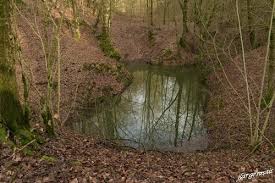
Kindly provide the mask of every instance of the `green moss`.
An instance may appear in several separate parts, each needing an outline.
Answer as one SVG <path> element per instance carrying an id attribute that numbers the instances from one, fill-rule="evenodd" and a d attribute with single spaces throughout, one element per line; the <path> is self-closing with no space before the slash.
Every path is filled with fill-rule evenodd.
<path id="1" fill-rule="evenodd" d="M 26 129 L 19 129 L 17 132 L 17 139 L 21 145 L 25 145 L 32 141 L 32 140 L 36 138 L 35 137 L 29 130 Z"/>
<path id="2" fill-rule="evenodd" d="M 24 95 L 22 96 L 24 96 L 23 111 L 23 119 L 25 124 L 29 124 L 30 114 L 29 98 L 29 83 L 27 79 L 23 73 L 22 76 L 22 80 L 24 88 L 23 91 L 24 91 Z"/>
<path id="3" fill-rule="evenodd" d="M 25 148 L 21 151 L 25 154 L 23 155 L 29 156 L 33 156 L 35 152 L 35 151 L 30 148 Z"/>
<path id="4" fill-rule="evenodd" d="M 5 105 L 5 108 L 1 107 L 0 110 L 1 117 L 0 121 L 2 124 L 1 136 L 6 134 L 2 131 L 10 131 L 13 135 L 14 136 L 12 140 L 17 144 L 20 145 L 24 145 L 28 143 L 35 138 L 33 134 L 31 132 L 30 133 L 28 120 L 25 120 L 22 108 L 20 103 L 14 94 L 6 90 L 1 90 L 0 93 L 0 104 L 1 106 Z M 6 128 L 5 130 L 3 127 L 4 125 Z"/>
<path id="5" fill-rule="evenodd" d="M 7 140 L 8 135 L 5 128 L 1 125 L 3 124 L 0 124 L 0 141 L 1 143 L 5 143 Z"/>
<path id="6" fill-rule="evenodd" d="M 6 106 L 4 107 L 0 107 L 0 141 L 4 141 L 10 144 L 9 142 L 11 142 L 19 146 L 23 146 L 31 141 L 36 138 L 30 130 L 29 120 L 28 117 L 23 116 L 25 115 L 29 115 L 27 111 L 23 112 L 20 102 L 14 94 L 10 91 L 2 89 L 1 91 L 0 89 L 0 106 Z M 10 135 L 8 137 L 8 131 Z"/>
<path id="7" fill-rule="evenodd" d="M 71 164 L 77 166 L 81 166 L 82 164 L 82 162 L 78 160 L 75 160 L 71 162 Z"/>
<path id="8" fill-rule="evenodd" d="M 103 51 L 105 55 L 118 61 L 122 58 L 121 57 L 119 53 L 115 50 L 111 42 L 109 35 L 107 33 L 103 33 L 101 34 L 97 37 L 99 41 L 99 45 L 102 50 Z"/>
<path id="9" fill-rule="evenodd" d="M 4 106 L 5 107 L 0 107 L 0 113 L 1 135 L 1 139 L 3 140 L 2 136 L 3 137 L 7 137 L 8 131 L 12 135 L 10 135 L 8 140 L 11 141 L 17 145 L 24 145 L 28 143 L 32 140 L 34 139 L 34 137 L 30 131 L 30 127 L 28 119 L 25 118 L 24 113 L 24 112 L 16 94 L 16 87 L 13 86 L 8 82 L 15 81 L 6 75 L 2 77 L 5 79 L 0 80 L 1 85 L 0 86 L 0 106 Z"/>
<path id="10" fill-rule="evenodd" d="M 45 98 L 44 101 L 41 105 L 42 105 L 42 110 L 41 115 L 43 120 L 44 126 L 45 124 L 47 134 L 51 137 L 54 137 L 55 136 L 54 127 L 53 119 L 51 111 L 49 107 L 45 101 Z"/>
<path id="11" fill-rule="evenodd" d="M 51 156 L 43 155 L 41 159 L 39 160 L 44 161 L 45 161 L 51 164 L 53 164 L 57 161 L 55 157 Z"/>
<path id="12" fill-rule="evenodd" d="M 16 131 L 16 133 L 12 132 L 11 134 L 13 135 L 9 136 L 7 132 L 10 130 L 6 128 L 1 124 L 0 125 L 0 142 L 3 143 L 13 146 L 15 145 L 20 147 L 25 145 L 32 141 L 35 137 L 29 130 L 21 129 Z M 31 151 L 31 149 L 36 147 L 37 143 L 34 142 L 27 147 L 29 148 L 25 148 L 23 149 L 27 151 L 25 152 Z M 15 137 L 14 135 L 15 133 Z M 10 138 L 11 137 L 13 138 Z"/>
<path id="13" fill-rule="evenodd" d="M 26 125 L 27 126 L 26 124 L 22 124 L 23 120 L 23 112 L 20 103 L 16 97 L 12 92 L 2 89 L 4 90 L 0 90 L 0 105 L 2 106 L 6 106 L 0 108 L 1 120 L 11 131 L 15 132 L 22 127 Z"/>

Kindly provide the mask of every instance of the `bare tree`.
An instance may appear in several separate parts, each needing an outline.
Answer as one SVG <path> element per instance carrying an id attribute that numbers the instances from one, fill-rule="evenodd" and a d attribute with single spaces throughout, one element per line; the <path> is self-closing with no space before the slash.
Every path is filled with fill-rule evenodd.
<path id="1" fill-rule="evenodd" d="M 180 43 L 179 41 L 181 47 L 185 47 L 186 45 L 185 40 L 185 36 L 188 31 L 187 24 L 188 7 L 188 0 L 178 0 L 181 10 L 182 14 L 182 35 L 180 39 Z"/>

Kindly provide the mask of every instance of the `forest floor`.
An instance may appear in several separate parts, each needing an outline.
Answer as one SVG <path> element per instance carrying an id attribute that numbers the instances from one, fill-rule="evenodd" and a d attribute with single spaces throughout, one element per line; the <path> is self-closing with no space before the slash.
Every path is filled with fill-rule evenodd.
<path id="1" fill-rule="evenodd" d="M 208 128 L 210 139 L 209 150 L 201 152 L 185 153 L 159 152 L 136 150 L 117 146 L 111 142 L 100 140 L 74 133 L 65 128 L 59 131 L 56 138 L 47 140 L 32 156 L 26 156 L 22 152 L 14 151 L 5 145 L 0 144 L 0 182 L 69 182 L 73 183 L 82 182 L 150 182 L 235 182 L 240 174 L 269 170 L 275 167 L 275 153 L 271 150 L 270 145 L 265 143 L 257 152 L 251 154 L 247 142 L 248 124 L 243 107 L 239 105 L 239 100 L 233 90 L 227 87 L 225 79 L 221 70 L 217 70 L 208 76 L 208 85 L 211 92 L 205 116 L 205 121 Z M 94 98 L 110 95 L 117 95 L 125 90 L 125 84 L 119 79 L 119 75 L 125 75 L 130 78 L 129 73 L 125 70 L 120 71 L 119 74 L 109 74 L 83 69 L 87 64 L 102 67 L 108 67 L 111 71 L 115 72 L 120 68 L 118 63 L 104 56 L 99 47 L 98 42 L 90 29 L 84 26 L 81 30 L 81 37 L 78 42 L 72 37 L 70 31 L 65 28 L 62 40 L 62 71 L 63 75 L 61 83 L 62 95 L 62 104 L 61 119 L 66 121 L 73 107 L 80 105 L 88 98 L 93 97 L 88 103 L 93 103 Z M 139 61 L 144 61 L 152 54 L 157 56 L 157 50 L 174 49 L 174 44 L 171 37 L 168 45 L 160 45 L 152 50 L 148 48 L 145 38 L 146 33 L 141 26 L 141 20 L 130 21 L 126 18 L 119 17 L 114 20 L 112 33 L 114 45 L 128 62 Z M 31 106 L 34 112 L 32 121 L 39 121 L 39 95 L 45 91 L 46 81 L 46 74 L 43 65 L 43 56 L 40 50 L 39 42 L 28 26 L 24 26 L 24 21 L 19 21 L 19 35 L 25 60 L 29 63 L 33 81 L 35 85 L 31 86 Z M 265 53 L 264 48 L 260 48 L 247 54 L 247 62 L 250 79 L 258 85 L 261 77 L 261 68 Z M 236 57 L 233 63 L 225 63 L 225 69 L 233 85 L 240 94 L 241 99 L 245 99 L 245 85 L 236 66 L 241 64 L 241 57 Z M 252 182 L 275 182 L 274 170 L 272 174 L 256 177 Z M 275 142 L 274 123 L 267 135 L 271 141 Z M 271 121 L 275 122 L 275 107 L 273 109 Z M 160 38 L 156 37 L 158 43 L 164 42 L 165 37 Z M 176 64 L 185 64 L 180 59 Z M 38 129 L 40 123 L 33 123 Z M 164 30 L 163 35 L 167 33 L 172 31 Z M 257 90 L 253 88 L 254 96 Z"/>

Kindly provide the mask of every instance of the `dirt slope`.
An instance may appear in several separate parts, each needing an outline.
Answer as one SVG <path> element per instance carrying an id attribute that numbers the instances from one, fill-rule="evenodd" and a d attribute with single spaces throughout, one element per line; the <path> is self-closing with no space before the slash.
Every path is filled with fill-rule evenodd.
<path id="1" fill-rule="evenodd" d="M 61 43 L 61 60 L 62 64 L 61 73 L 61 119 L 64 120 L 70 111 L 72 105 L 75 103 L 81 104 L 89 98 L 91 102 L 96 98 L 106 95 L 114 95 L 123 91 L 125 84 L 119 80 L 116 76 L 106 73 L 100 72 L 94 72 L 84 67 L 97 66 L 100 68 L 107 67 L 115 73 L 119 64 L 115 61 L 104 56 L 103 52 L 99 48 L 97 40 L 93 34 L 91 28 L 86 25 L 81 27 L 81 36 L 79 40 L 75 39 L 71 31 L 68 27 L 64 26 Z M 33 84 L 31 88 L 30 98 L 32 107 L 37 115 L 39 108 L 39 102 L 40 98 L 37 92 L 37 90 L 42 94 L 46 92 L 47 78 L 45 63 L 44 58 L 39 40 L 30 27 L 26 25 L 26 20 L 22 18 L 17 22 L 19 23 L 18 30 L 19 38 L 23 51 L 23 57 L 30 70 L 29 74 Z M 102 93 L 103 89 L 108 87 L 109 93 Z M 127 79 L 128 75 L 126 70 L 122 70 L 122 72 Z"/>
<path id="2" fill-rule="evenodd" d="M 129 17 L 121 15 L 116 14 L 113 19 L 111 31 L 112 40 L 114 45 L 121 54 L 123 58 L 126 62 L 146 62 L 152 64 L 160 64 L 177 65 L 190 64 L 194 62 L 194 55 L 191 50 L 185 51 L 182 49 L 178 49 L 177 44 L 178 39 L 177 34 L 177 28 L 171 23 L 168 25 L 155 26 L 152 30 L 154 39 L 150 40 L 148 35 L 148 24 L 138 17 Z M 189 40 L 190 45 L 193 45 L 193 40 Z"/>
<path id="3" fill-rule="evenodd" d="M 206 115 L 206 120 L 209 126 L 212 143 L 211 147 L 222 148 L 220 147 L 229 148 L 239 148 L 237 149 L 247 148 L 247 144 L 250 131 L 249 130 L 248 112 L 244 109 L 247 107 L 247 97 L 245 81 L 243 76 L 239 70 L 243 70 L 243 64 L 241 56 L 237 56 L 234 60 L 224 64 L 224 69 L 228 78 L 235 90 L 235 92 L 229 85 L 221 69 L 218 70 L 211 75 L 209 79 L 209 86 L 211 89 L 210 99 L 208 103 L 208 111 Z M 256 114 L 255 104 L 258 105 L 258 100 L 262 77 L 266 48 L 263 47 L 247 53 L 246 56 L 247 73 L 248 72 L 251 97 L 252 105 L 252 113 Z M 270 140 L 274 142 L 275 126 L 274 127 L 275 115 L 275 107 L 273 104 L 273 109 L 271 113 L 270 122 L 271 130 L 268 132 Z"/>

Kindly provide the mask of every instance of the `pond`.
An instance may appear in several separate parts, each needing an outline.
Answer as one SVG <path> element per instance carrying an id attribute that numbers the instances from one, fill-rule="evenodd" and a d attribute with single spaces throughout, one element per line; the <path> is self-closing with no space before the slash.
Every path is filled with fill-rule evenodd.
<path id="1" fill-rule="evenodd" d="M 95 109 L 91 110 L 82 110 L 77 112 L 77 120 L 72 121 L 68 124 L 71 129 L 80 133 L 89 135 L 105 139 L 113 140 L 124 145 L 140 149 L 166 151 L 183 152 L 187 152 L 206 149 L 208 144 L 207 132 L 202 119 L 203 111 L 207 97 L 207 89 L 203 82 L 198 70 L 194 67 L 182 67 L 139 65 L 128 66 L 134 77 L 133 82 L 122 95 L 112 98 L 108 103 L 97 105 Z"/>

